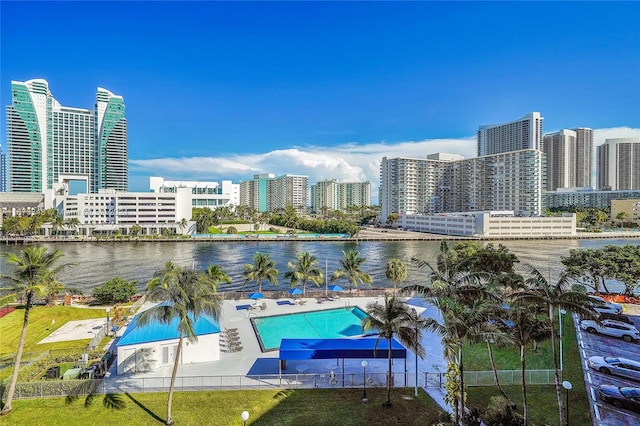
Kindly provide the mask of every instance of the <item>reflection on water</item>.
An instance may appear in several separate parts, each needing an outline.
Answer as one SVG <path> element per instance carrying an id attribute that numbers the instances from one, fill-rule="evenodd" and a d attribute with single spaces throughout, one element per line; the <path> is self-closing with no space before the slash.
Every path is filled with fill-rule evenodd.
<path id="1" fill-rule="evenodd" d="M 105 282 L 116 275 L 127 280 L 137 280 L 139 289 L 143 289 L 149 279 L 169 261 L 184 267 L 194 267 L 202 271 L 210 264 L 220 264 L 234 280 L 231 284 L 219 286 L 221 291 L 240 289 L 243 285 L 242 273 L 245 264 L 251 263 L 253 254 L 258 251 L 271 255 L 280 273 L 280 288 L 289 288 L 289 283 L 284 281 L 283 274 L 287 269 L 287 262 L 295 259 L 297 254 L 307 251 L 316 256 L 322 269 L 330 273 L 339 268 L 339 260 L 342 256 L 342 251 L 355 250 L 368 260 L 363 264 L 363 269 L 374 277 L 373 288 L 392 286 L 384 276 L 386 262 L 395 256 L 408 264 L 413 257 L 431 262 L 435 261 L 441 242 L 430 241 L 385 242 L 381 241 L 349 242 L 325 242 L 303 241 L 271 242 L 262 241 L 238 242 L 190 242 L 106 243 L 59 243 L 42 245 L 51 248 L 56 248 L 66 253 L 61 261 L 78 263 L 73 267 L 63 272 L 59 278 L 70 288 L 76 288 L 86 293 L 91 293 L 92 288 Z M 595 239 L 591 240 L 544 240 L 528 241 L 522 240 L 501 242 L 517 255 L 520 261 L 529 263 L 553 280 L 557 278 L 563 268 L 559 258 L 568 255 L 570 249 L 597 248 L 607 245 L 640 244 L 639 239 Z M 409 277 L 405 284 L 424 282 L 425 273 L 409 266 Z M 19 252 L 24 246 L 19 245 L 1 245 L 0 253 Z M 10 274 L 6 257 L 2 256 L 0 260 L 0 274 Z M 245 287 L 249 290 L 254 288 L 254 282 Z M 269 289 L 271 285 L 263 282 L 264 289 Z"/>

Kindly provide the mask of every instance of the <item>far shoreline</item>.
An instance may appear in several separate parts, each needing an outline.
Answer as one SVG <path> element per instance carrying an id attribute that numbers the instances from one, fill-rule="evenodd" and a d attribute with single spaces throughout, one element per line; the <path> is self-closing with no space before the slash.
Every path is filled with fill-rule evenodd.
<path id="1" fill-rule="evenodd" d="M 598 239 L 640 239 L 640 232 L 636 231 L 618 232 L 583 232 L 568 236 L 564 235 L 560 236 L 549 235 L 541 236 L 506 236 L 484 237 L 445 235 L 424 233 L 391 229 L 376 228 L 362 230 L 357 236 L 351 237 L 304 235 L 277 234 L 273 235 L 221 234 L 213 234 L 209 236 L 165 237 L 161 236 L 155 237 L 98 236 L 91 237 L 83 236 L 41 236 L 5 237 L 0 240 L 6 245 L 49 243 L 147 243 L 180 242 L 192 243 L 197 242 L 336 242 L 359 242 L 374 241 L 378 242 L 421 241 L 511 241 L 523 240 L 528 241 Z"/>

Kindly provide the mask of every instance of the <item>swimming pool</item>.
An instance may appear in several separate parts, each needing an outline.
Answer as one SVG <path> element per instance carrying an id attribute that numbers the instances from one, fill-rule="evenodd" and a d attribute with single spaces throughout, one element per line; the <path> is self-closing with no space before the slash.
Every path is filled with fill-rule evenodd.
<path id="1" fill-rule="evenodd" d="M 333 309 L 255 318 L 251 318 L 252 323 L 262 351 L 278 350 L 282 338 L 339 338 L 360 335 L 362 334 L 361 320 L 366 317 L 366 313 L 358 307 L 346 307 Z"/>

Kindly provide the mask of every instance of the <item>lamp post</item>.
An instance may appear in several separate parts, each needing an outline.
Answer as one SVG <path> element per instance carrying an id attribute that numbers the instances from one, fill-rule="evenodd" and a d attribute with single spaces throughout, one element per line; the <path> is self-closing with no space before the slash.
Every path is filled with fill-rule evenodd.
<path id="1" fill-rule="evenodd" d="M 361 364 L 363 368 L 363 398 L 362 402 L 365 403 L 369 402 L 368 401 L 366 393 L 366 368 L 368 365 L 367 361 L 365 360 L 364 359 L 361 363 Z"/>
<path id="2" fill-rule="evenodd" d="M 418 340 L 418 331 L 417 324 L 414 324 L 415 336 L 415 381 L 414 396 L 417 397 L 418 395 Z M 416 309 L 412 307 L 412 312 L 415 317 L 416 321 L 418 315 Z"/>
<path id="3" fill-rule="evenodd" d="M 106 311 L 106 336 L 109 336 L 109 316 L 110 308 L 107 308 Z"/>
<path id="4" fill-rule="evenodd" d="M 566 391 L 566 426 L 569 426 L 569 392 L 572 388 L 572 383 L 566 380 L 561 383 L 563 387 Z"/>
<path id="5" fill-rule="evenodd" d="M 243 422 L 243 426 L 246 426 L 247 421 L 249 418 L 249 412 L 247 411 L 243 411 L 241 414 L 241 419 Z"/>
<path id="6" fill-rule="evenodd" d="M 566 313 L 566 309 L 560 309 L 558 314 L 559 318 L 559 336 L 560 358 L 560 371 L 563 371 L 563 321 L 563 317 Z"/>

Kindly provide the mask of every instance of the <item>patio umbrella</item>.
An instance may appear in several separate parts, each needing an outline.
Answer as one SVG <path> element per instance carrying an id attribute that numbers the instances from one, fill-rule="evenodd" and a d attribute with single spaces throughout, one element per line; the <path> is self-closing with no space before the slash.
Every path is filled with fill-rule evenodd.
<path id="1" fill-rule="evenodd" d="M 300 290 L 302 289 L 296 287 L 289 290 L 289 294 L 293 296 L 295 295 L 299 295 L 303 294 L 303 290 Z"/>
<path id="2" fill-rule="evenodd" d="M 264 298 L 264 295 L 260 292 L 253 292 L 248 295 L 249 299 L 259 299 Z"/>
<path id="3" fill-rule="evenodd" d="M 345 290 L 341 287 L 342 286 L 337 285 L 332 285 L 328 287 L 329 290 L 333 292 L 341 292 Z"/>

